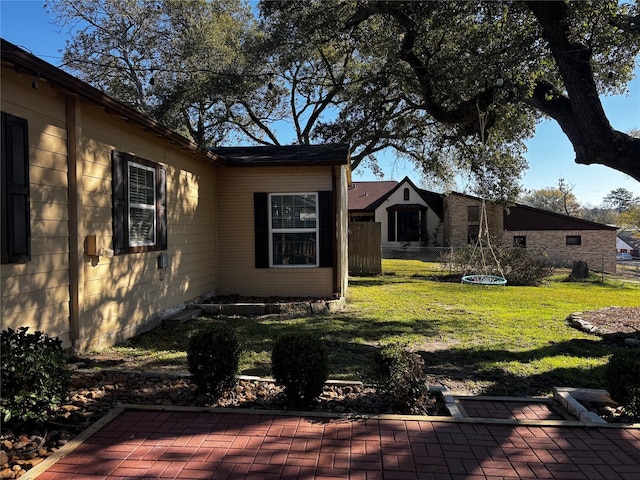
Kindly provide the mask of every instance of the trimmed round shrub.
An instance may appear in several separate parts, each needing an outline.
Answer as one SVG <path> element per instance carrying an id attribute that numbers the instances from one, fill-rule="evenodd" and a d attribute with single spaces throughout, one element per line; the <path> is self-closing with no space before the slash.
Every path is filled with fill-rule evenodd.
<path id="1" fill-rule="evenodd" d="M 191 378 L 201 392 L 209 394 L 217 398 L 222 394 L 225 389 L 232 387 L 235 383 L 240 359 L 241 349 L 239 341 L 234 331 L 226 325 L 211 325 L 194 333 L 189 340 L 187 351 L 187 357 L 188 369 L 192 376 Z"/>
<path id="2" fill-rule="evenodd" d="M 68 394 L 71 376 L 61 342 L 57 337 L 53 338 L 42 332 L 28 333 L 28 327 L 22 327 L 16 330 L 11 329 L 3 330 L 0 335 L 0 413 L 4 422 L 23 424 L 43 424 L 54 418 Z"/>
<path id="3" fill-rule="evenodd" d="M 640 417 L 640 350 L 634 349 L 623 349 L 615 352 L 611 357 L 606 367 L 607 388 L 611 396 L 615 401 L 624 406 L 626 411 L 633 417 Z"/>
<path id="4" fill-rule="evenodd" d="M 286 333 L 275 340 L 271 358 L 273 376 L 277 383 L 284 387 L 284 392 L 290 402 L 296 405 L 308 405 L 321 394 L 329 372 L 328 356 L 325 348 L 317 337 L 303 333 Z"/>
<path id="5" fill-rule="evenodd" d="M 428 384 L 423 359 L 417 354 L 409 351 L 403 346 L 399 344 L 392 344 L 376 351 L 374 366 L 375 380 L 379 388 L 387 393 L 395 404 L 403 408 L 410 409 L 425 397 L 428 393 Z"/>

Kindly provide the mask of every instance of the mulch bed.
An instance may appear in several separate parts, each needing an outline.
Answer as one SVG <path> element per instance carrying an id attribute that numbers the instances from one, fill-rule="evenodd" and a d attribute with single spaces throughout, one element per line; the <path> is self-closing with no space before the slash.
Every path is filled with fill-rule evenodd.
<path id="1" fill-rule="evenodd" d="M 67 402 L 62 408 L 61 414 L 45 428 L 32 428 L 19 431 L 4 430 L 0 436 L 0 478 L 17 478 L 65 445 L 68 441 L 102 417 L 111 409 L 122 404 L 136 404 L 242 408 L 272 410 L 302 410 L 355 415 L 396 413 L 449 416 L 440 394 L 429 396 L 418 402 L 413 410 L 401 409 L 391 403 L 388 397 L 373 387 L 356 384 L 328 384 L 319 398 L 307 408 L 292 407 L 288 402 L 281 388 L 272 382 L 257 380 L 238 380 L 237 384 L 220 398 L 216 400 L 206 395 L 201 395 L 188 376 L 164 373 L 119 371 L 77 371 L 73 374 L 71 391 Z"/>

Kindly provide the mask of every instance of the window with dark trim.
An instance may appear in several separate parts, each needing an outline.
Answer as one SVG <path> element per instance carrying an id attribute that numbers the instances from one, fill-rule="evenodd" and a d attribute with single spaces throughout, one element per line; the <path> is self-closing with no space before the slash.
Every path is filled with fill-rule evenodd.
<path id="1" fill-rule="evenodd" d="M 163 250 L 167 249 L 166 186 L 166 170 L 164 166 L 154 162 L 122 152 L 113 151 L 112 156 L 113 180 L 113 236 L 114 252 L 118 254 L 133 253 L 148 251 Z"/>
<path id="2" fill-rule="evenodd" d="M 254 196 L 255 236 L 255 268 L 285 267 L 333 267 L 333 201 L 331 192 L 319 192 L 288 194 L 256 192 Z"/>
<path id="3" fill-rule="evenodd" d="M 574 246 L 577 245 L 581 245 L 581 236 L 579 235 L 567 235 L 566 238 L 566 245 L 570 245 Z"/>
<path id="4" fill-rule="evenodd" d="M 387 208 L 387 240 L 390 242 L 401 242 L 403 243 L 416 241 L 425 242 L 428 240 L 427 224 L 427 208 L 407 208 L 397 205 Z"/>
<path id="5" fill-rule="evenodd" d="M 404 188 L 403 195 L 404 201 L 409 201 L 410 199 L 410 192 L 409 188 Z"/>
<path id="6" fill-rule="evenodd" d="M 397 237 L 399 242 L 419 241 L 421 232 L 420 223 L 420 210 L 410 210 L 408 211 L 397 211 Z"/>
<path id="7" fill-rule="evenodd" d="M 1 140 L 1 174 L 0 178 L 2 182 L 1 215 L 1 264 L 25 263 L 31 260 L 30 203 L 29 161 L 28 126 L 27 120 L 2 112 L 0 136 Z"/>
<path id="8" fill-rule="evenodd" d="M 513 238 L 513 242 L 514 246 L 526 248 L 526 236 L 514 236 Z"/>

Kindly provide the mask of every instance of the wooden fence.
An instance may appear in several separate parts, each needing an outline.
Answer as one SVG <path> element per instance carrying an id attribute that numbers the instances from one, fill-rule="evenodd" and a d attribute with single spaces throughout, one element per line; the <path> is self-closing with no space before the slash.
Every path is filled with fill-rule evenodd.
<path id="1" fill-rule="evenodd" d="M 349 222 L 348 246 L 349 258 L 349 274 L 355 276 L 382 274 L 381 226 L 380 222 Z"/>

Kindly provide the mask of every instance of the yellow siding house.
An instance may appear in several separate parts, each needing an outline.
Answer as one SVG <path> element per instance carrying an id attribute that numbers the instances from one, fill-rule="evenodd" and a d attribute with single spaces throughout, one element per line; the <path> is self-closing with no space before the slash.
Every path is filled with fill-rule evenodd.
<path id="1" fill-rule="evenodd" d="M 198 299 L 224 294 L 329 298 L 344 298 L 347 286 L 347 186 L 349 182 L 349 153 L 347 145 L 227 148 L 211 151 L 200 147 L 57 68 L 2 39 L 1 111 L 2 169 L 0 180 L 2 262 L 0 273 L 2 329 L 26 326 L 60 338 L 66 346 L 81 350 L 110 345 L 157 325 L 162 319 Z"/>

